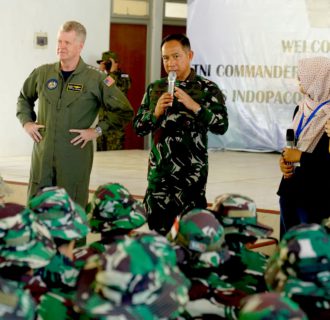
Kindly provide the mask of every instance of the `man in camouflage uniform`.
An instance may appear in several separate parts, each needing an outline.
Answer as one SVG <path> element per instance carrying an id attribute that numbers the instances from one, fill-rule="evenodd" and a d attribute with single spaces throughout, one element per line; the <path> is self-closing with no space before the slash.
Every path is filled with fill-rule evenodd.
<path id="1" fill-rule="evenodd" d="M 179 267 L 191 282 L 191 286 L 189 292 L 189 301 L 186 308 L 190 315 L 199 319 L 236 319 L 238 313 L 240 301 L 246 294 L 221 278 L 218 272 L 219 267 L 229 258 L 229 253 L 224 242 L 224 229 L 216 218 L 213 213 L 205 209 L 199 209 L 195 208 L 176 220 L 167 236 L 169 240 L 173 243 L 176 253 Z"/>
<path id="2" fill-rule="evenodd" d="M 129 74 L 123 72 L 119 67 L 119 58 L 116 52 L 111 51 L 107 51 L 102 53 L 102 58 L 96 62 L 100 65 L 100 70 L 105 72 L 112 77 L 115 81 L 116 86 L 127 96 L 127 93 L 131 86 L 131 79 Z M 124 149 L 123 148 L 125 133 L 125 128 L 119 128 L 121 129 L 111 130 L 104 134 L 97 139 L 97 151 L 118 150 Z M 107 110 L 101 109 L 99 113 L 99 121 L 105 120 L 108 115 Z"/>
<path id="3" fill-rule="evenodd" d="M 225 97 L 216 84 L 209 80 L 197 75 L 190 65 L 193 55 L 188 37 L 181 34 L 174 34 L 166 37 L 161 44 L 163 64 L 167 73 L 176 72 L 176 78 L 174 94 L 168 93 L 168 83 L 167 78 L 163 78 L 149 85 L 133 123 L 136 132 L 140 137 L 152 133 L 152 144 L 149 158 L 148 185 L 144 201 L 147 210 L 149 227 L 165 235 L 171 227 L 176 216 L 193 208 L 205 208 L 207 204 L 205 195 L 208 172 L 207 135 L 208 130 L 216 134 L 223 134 L 227 131 L 228 125 L 227 111 L 225 105 Z"/>
<path id="4" fill-rule="evenodd" d="M 263 292 L 268 290 L 264 279 L 264 275 L 269 257 L 261 252 L 253 251 L 247 248 L 247 244 L 252 244 L 260 239 L 269 237 L 273 230 L 269 227 L 261 224 L 257 221 L 257 216 L 256 205 L 254 201 L 248 197 L 238 194 L 222 194 L 215 199 L 211 209 L 224 228 L 225 237 L 225 241 L 228 246 L 231 253 L 230 258 L 219 268 L 218 272 L 225 280 L 236 288 L 248 294 Z"/>
<path id="5" fill-rule="evenodd" d="M 117 241 L 121 240 L 126 236 L 131 235 L 138 228 L 142 226 L 146 223 L 146 215 L 144 207 L 142 203 L 134 198 L 125 187 L 118 183 L 108 183 L 99 186 L 93 195 L 91 202 L 87 206 L 87 212 L 92 233 L 99 233 L 102 238 L 98 241 L 94 241 L 87 246 L 75 249 L 74 253 L 76 266 L 80 268 L 84 265 L 87 258 L 96 253 L 101 253 L 106 251 L 107 247 Z"/>
<path id="6" fill-rule="evenodd" d="M 145 320 L 164 319 L 179 319 L 185 311 L 185 306 L 188 300 L 188 293 L 189 281 L 180 271 L 176 265 L 176 258 L 175 253 L 168 241 L 163 236 L 152 234 L 142 234 L 132 238 L 126 238 L 120 242 L 114 243 L 102 254 L 97 254 L 90 257 L 80 275 L 78 282 L 77 295 L 75 301 L 77 309 L 83 315 L 83 319 L 141 319 Z"/>
<path id="7" fill-rule="evenodd" d="M 15 203 L 5 203 L 0 209 L 0 276 L 20 288 L 29 290 L 35 301 L 38 302 L 40 295 L 46 292 L 47 288 L 44 282 L 36 275 L 39 270 L 49 264 L 55 255 L 56 251 L 56 247 L 54 242 L 47 227 L 37 219 L 36 215 L 29 209 Z"/>
<path id="8" fill-rule="evenodd" d="M 72 201 L 65 189 L 58 187 L 48 187 L 39 191 L 36 196 L 30 199 L 29 204 L 30 209 L 37 215 L 38 219 L 44 223 L 48 228 L 52 236 L 57 247 L 56 255 L 51 260 L 49 264 L 38 270 L 38 274 L 45 283 L 48 289 L 46 293 L 41 296 L 39 305 L 37 310 L 39 319 L 69 319 L 70 315 L 74 314 L 72 301 L 76 288 L 76 282 L 79 272 L 74 263 L 73 258 L 73 250 L 76 240 L 86 237 L 89 230 L 86 213 L 82 207 Z"/>
<path id="9" fill-rule="evenodd" d="M 288 297 L 297 303 L 310 319 L 314 320 L 323 320 L 330 319 L 330 235 L 323 226 L 316 224 L 300 224 L 290 229 L 284 235 L 279 245 L 278 251 L 270 258 L 265 275 L 265 278 L 269 289 Z"/>

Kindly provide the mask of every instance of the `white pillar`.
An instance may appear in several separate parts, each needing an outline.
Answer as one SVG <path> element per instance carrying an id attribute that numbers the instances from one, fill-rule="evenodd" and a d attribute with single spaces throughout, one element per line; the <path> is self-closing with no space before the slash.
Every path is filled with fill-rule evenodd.
<path id="1" fill-rule="evenodd" d="M 149 82 L 152 82 L 160 78 L 161 70 L 161 51 L 160 47 L 162 39 L 163 20 L 164 12 L 164 0 L 151 0 L 150 5 L 151 3 L 150 22 L 150 65 Z"/>

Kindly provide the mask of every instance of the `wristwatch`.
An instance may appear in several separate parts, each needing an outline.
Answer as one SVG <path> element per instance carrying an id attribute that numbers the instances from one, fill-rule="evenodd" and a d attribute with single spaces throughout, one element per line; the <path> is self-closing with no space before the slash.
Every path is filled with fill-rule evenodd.
<path id="1" fill-rule="evenodd" d="M 102 128 L 98 126 L 95 127 L 95 131 L 99 137 L 100 136 L 102 135 Z"/>

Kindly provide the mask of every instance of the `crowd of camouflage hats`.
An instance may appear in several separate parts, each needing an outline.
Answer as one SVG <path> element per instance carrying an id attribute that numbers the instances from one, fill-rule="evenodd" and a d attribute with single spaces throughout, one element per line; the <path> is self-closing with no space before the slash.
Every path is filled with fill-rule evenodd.
<path id="1" fill-rule="evenodd" d="M 117 183 L 110 183 L 99 186 L 86 209 L 73 202 L 65 190 L 59 187 L 44 188 L 24 206 L 4 201 L 8 190 L 0 178 L 0 300 L 0 319 L 80 319 L 84 320 L 103 319 L 238 319 L 242 320 L 295 319 L 330 319 L 330 218 L 321 225 L 307 224 L 297 226 L 289 230 L 280 242 L 274 255 L 270 256 L 252 250 L 246 245 L 271 236 L 272 229 L 258 222 L 256 206 L 253 200 L 239 194 L 223 194 L 216 198 L 211 208 L 191 210 L 175 220 L 169 233 L 165 236 L 147 230 L 145 226 L 147 219 L 142 203 L 135 199 L 125 187 Z M 77 242 L 85 238 L 90 233 L 100 234 L 99 239 L 77 247 Z"/>

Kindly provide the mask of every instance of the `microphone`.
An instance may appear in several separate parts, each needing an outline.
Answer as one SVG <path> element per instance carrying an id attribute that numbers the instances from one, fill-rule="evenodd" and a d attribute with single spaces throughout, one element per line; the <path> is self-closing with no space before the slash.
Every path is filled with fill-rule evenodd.
<path id="1" fill-rule="evenodd" d="M 292 129 L 287 129 L 286 134 L 286 144 L 287 148 L 293 149 L 294 147 L 295 149 L 295 137 L 294 130 Z"/>
<path id="2" fill-rule="evenodd" d="M 170 71 L 168 75 L 168 88 L 167 92 L 171 94 L 173 97 L 175 84 L 176 78 L 177 76 L 175 71 Z"/>
<path id="3" fill-rule="evenodd" d="M 286 134 L 286 147 L 292 149 L 296 148 L 296 143 L 294 130 L 292 129 L 287 129 Z M 293 163 L 289 163 L 295 167 L 300 166 L 300 164 L 299 162 L 295 162 Z"/>

